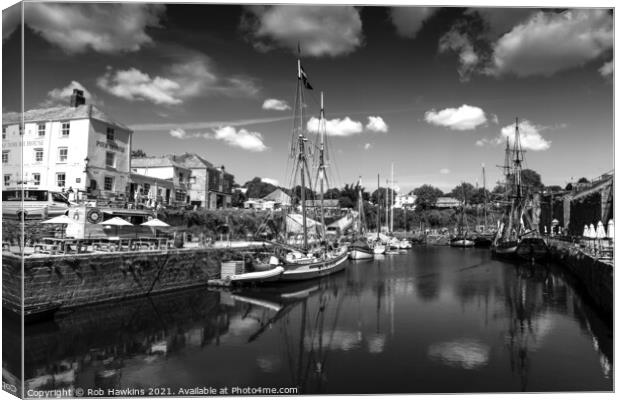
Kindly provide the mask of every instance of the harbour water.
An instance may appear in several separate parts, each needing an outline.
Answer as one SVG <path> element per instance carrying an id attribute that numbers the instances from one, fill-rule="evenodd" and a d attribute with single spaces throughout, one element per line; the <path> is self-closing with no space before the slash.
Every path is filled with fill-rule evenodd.
<path id="1" fill-rule="evenodd" d="M 492 259 L 488 250 L 435 247 L 418 247 L 401 254 L 365 262 L 350 262 L 345 271 L 321 280 L 233 290 L 192 289 L 120 303 L 80 308 L 69 314 L 57 316 L 56 321 L 25 326 L 25 389 L 94 388 L 138 389 L 165 388 L 163 394 L 179 394 L 179 389 L 241 387 L 297 388 L 301 394 L 376 393 L 432 393 L 548 391 L 612 391 L 613 385 L 612 329 L 561 267 L 520 265 Z"/>

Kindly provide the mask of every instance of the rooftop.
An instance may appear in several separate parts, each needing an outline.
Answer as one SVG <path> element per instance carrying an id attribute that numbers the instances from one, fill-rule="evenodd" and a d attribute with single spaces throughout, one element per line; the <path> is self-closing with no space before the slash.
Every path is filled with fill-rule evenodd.
<path id="1" fill-rule="evenodd" d="M 213 167 L 213 164 L 209 162 L 200 156 L 194 153 L 186 153 L 175 157 L 175 161 L 180 163 L 184 165 L 185 167 L 190 168 L 196 168 Z"/>
<path id="2" fill-rule="evenodd" d="M 145 168 L 168 167 L 176 167 L 184 169 L 188 169 L 188 167 L 180 163 L 173 160 L 171 156 L 155 156 L 151 157 L 131 158 L 131 168 Z"/>
<path id="3" fill-rule="evenodd" d="M 92 119 L 98 120 L 125 130 L 132 131 L 128 127 L 112 118 L 97 107 L 93 105 L 83 105 L 78 107 L 64 106 L 29 110 L 23 113 L 24 122 L 35 122 Z M 16 112 L 10 112 L 2 114 L 2 123 L 3 125 L 20 123 L 20 113 Z"/>

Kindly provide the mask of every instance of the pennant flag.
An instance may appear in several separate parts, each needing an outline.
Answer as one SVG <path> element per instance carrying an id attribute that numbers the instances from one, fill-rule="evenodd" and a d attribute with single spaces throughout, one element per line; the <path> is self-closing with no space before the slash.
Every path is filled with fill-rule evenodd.
<path id="1" fill-rule="evenodd" d="M 313 88 L 310 84 L 308 80 L 308 76 L 304 70 L 303 67 L 300 66 L 301 78 L 306 89 L 313 90 Z"/>

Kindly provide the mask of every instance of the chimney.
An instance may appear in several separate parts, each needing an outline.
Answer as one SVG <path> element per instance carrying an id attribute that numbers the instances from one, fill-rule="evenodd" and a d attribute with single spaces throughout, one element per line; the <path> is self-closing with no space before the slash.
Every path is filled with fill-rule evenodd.
<path id="1" fill-rule="evenodd" d="M 71 107 L 77 108 L 78 107 L 85 104 L 85 99 L 83 90 L 75 89 L 73 89 L 73 94 L 72 92 L 70 103 Z"/>

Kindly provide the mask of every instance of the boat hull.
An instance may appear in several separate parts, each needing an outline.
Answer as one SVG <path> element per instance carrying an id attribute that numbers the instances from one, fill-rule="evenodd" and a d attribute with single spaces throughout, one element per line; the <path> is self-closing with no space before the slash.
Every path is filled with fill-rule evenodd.
<path id="1" fill-rule="evenodd" d="M 348 251 L 344 251 L 343 253 L 331 259 L 318 262 L 304 264 L 286 263 L 284 266 L 284 271 L 280 277 L 280 280 L 285 281 L 295 281 L 313 279 L 329 275 L 341 271 L 345 268 L 348 255 Z"/>
<path id="2" fill-rule="evenodd" d="M 519 243 L 516 249 L 516 255 L 520 258 L 529 261 L 539 261 L 543 260 L 547 258 L 549 254 L 549 250 L 547 245 L 542 238 L 523 238 Z"/>
<path id="3" fill-rule="evenodd" d="M 499 257 L 510 258 L 516 258 L 516 250 L 519 242 L 514 241 L 510 241 L 512 242 L 507 242 L 496 244 L 492 246 L 492 254 Z"/>
<path id="4" fill-rule="evenodd" d="M 474 242 L 473 240 L 465 239 L 455 239 L 450 242 L 450 246 L 455 247 L 473 247 L 475 243 Z"/>
<path id="5" fill-rule="evenodd" d="M 374 253 L 372 249 L 368 248 L 369 249 L 359 248 L 350 248 L 349 258 L 353 260 L 359 260 L 370 259 L 374 258 Z"/>
<path id="6" fill-rule="evenodd" d="M 284 271 L 284 267 L 279 266 L 266 271 L 260 271 L 245 273 L 244 274 L 232 275 L 230 278 L 230 282 L 235 284 L 250 283 L 272 282 L 280 279 L 280 277 Z"/>

